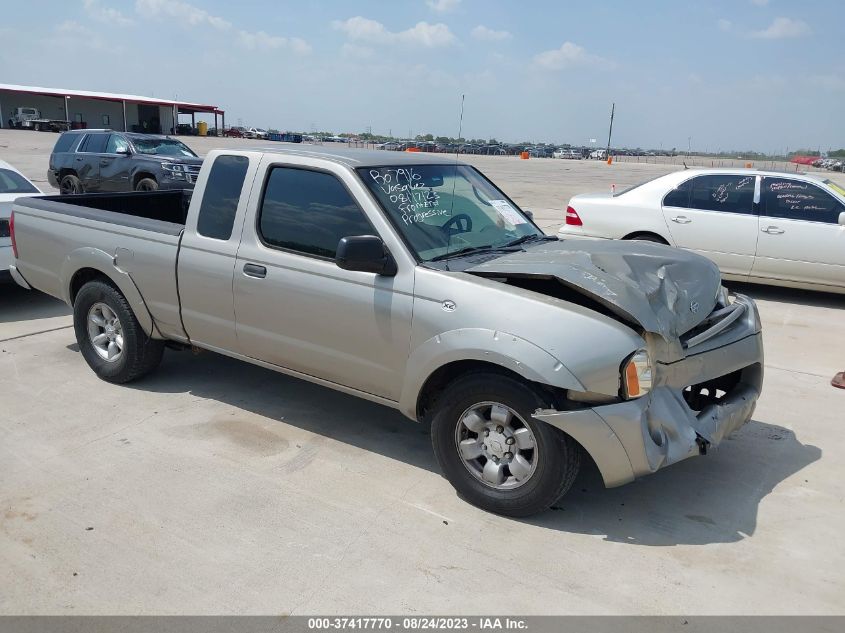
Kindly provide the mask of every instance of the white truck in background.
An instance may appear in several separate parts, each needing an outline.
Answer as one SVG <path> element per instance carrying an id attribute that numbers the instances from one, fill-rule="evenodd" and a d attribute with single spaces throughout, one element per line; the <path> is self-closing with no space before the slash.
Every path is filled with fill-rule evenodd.
<path id="1" fill-rule="evenodd" d="M 57 120 L 42 118 L 40 110 L 30 107 L 18 107 L 13 110 L 8 120 L 8 128 L 31 129 L 37 131 L 47 131 L 60 132 L 70 130 L 70 123 L 65 120 Z"/>

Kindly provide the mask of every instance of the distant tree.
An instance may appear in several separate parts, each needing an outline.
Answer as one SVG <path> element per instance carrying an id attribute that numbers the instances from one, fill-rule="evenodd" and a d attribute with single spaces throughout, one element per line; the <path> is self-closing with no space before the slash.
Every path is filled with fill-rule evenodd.
<path id="1" fill-rule="evenodd" d="M 820 156 L 820 152 L 817 150 L 804 149 L 800 149 L 789 153 L 789 157 L 796 156 Z"/>
<path id="2" fill-rule="evenodd" d="M 845 158 L 845 149 L 839 149 L 828 152 L 828 156 L 834 158 Z"/>

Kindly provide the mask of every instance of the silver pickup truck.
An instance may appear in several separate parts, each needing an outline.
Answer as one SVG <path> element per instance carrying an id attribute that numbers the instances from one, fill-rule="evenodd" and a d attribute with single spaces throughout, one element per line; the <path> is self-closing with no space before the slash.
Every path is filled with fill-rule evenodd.
<path id="1" fill-rule="evenodd" d="M 761 390 L 763 359 L 760 321 L 753 301 L 724 289 L 716 266 L 703 257 L 657 244 L 608 241 L 563 241 L 543 234 L 530 217 L 475 168 L 445 156 L 337 150 L 284 149 L 255 151 L 213 150 L 204 161 L 193 195 L 182 191 L 27 198 L 13 206 L 14 262 L 10 272 L 19 284 L 61 298 L 73 307 L 76 337 L 85 360 L 101 379 L 121 384 L 141 377 L 159 365 L 166 344 L 205 348 L 392 407 L 414 420 L 430 423 L 434 452 L 446 477 L 466 500 L 493 512 L 522 517 L 548 508 L 570 488 L 585 453 L 595 462 L 607 486 L 617 486 L 713 447 L 750 418 Z"/>

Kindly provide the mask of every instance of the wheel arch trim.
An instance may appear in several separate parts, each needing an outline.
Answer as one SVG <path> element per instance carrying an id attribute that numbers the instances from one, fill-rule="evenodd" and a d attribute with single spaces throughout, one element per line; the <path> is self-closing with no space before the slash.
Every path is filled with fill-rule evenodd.
<path id="1" fill-rule="evenodd" d="M 531 342 L 509 333 L 479 328 L 465 328 L 448 331 L 432 337 L 415 348 L 408 357 L 406 373 L 400 397 L 399 408 L 403 414 L 417 420 L 418 400 L 428 379 L 438 370 L 451 363 L 462 361 L 477 361 L 505 368 L 530 381 L 565 389 L 585 391 L 585 387 L 559 359 Z"/>
<path id="2" fill-rule="evenodd" d="M 161 338 L 154 331 L 154 323 L 141 294 L 128 272 L 122 271 L 116 266 L 114 257 L 106 252 L 92 247 L 84 247 L 72 251 L 62 264 L 59 276 L 63 295 L 62 298 L 67 304 L 72 306 L 75 298 L 74 291 L 75 281 L 80 273 L 86 270 L 96 271 L 113 283 L 126 299 L 143 330 L 147 335 L 153 338 Z"/>

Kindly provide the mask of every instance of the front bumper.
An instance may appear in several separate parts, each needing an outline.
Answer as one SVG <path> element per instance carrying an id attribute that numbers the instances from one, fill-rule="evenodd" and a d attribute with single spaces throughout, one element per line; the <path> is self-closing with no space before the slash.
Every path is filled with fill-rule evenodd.
<path id="1" fill-rule="evenodd" d="M 572 411 L 539 410 L 533 417 L 561 429 L 579 442 L 595 461 L 607 487 L 617 486 L 689 457 L 706 453 L 751 418 L 761 392 L 763 376 L 763 347 L 759 316 L 752 300 L 738 294 L 735 300 L 745 304 L 745 316 L 717 337 L 688 350 L 682 359 L 666 363 L 656 360 L 653 367 L 653 389 L 643 398 Z M 702 393 L 707 393 L 697 399 L 690 396 L 691 392 Z M 709 396 L 711 392 L 723 392 L 718 398 Z"/>

